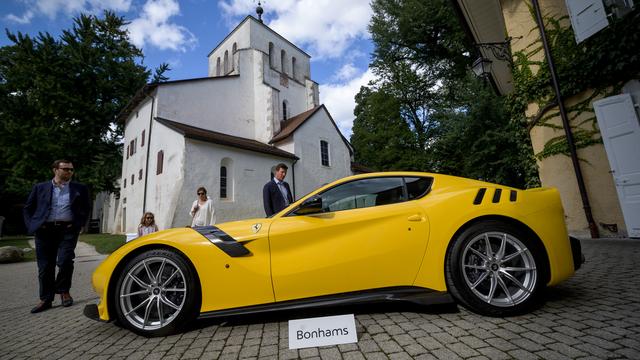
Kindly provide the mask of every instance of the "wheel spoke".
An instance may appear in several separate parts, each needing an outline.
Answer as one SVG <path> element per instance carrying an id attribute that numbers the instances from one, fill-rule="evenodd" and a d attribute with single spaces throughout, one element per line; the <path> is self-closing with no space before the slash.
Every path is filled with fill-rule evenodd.
<path id="1" fill-rule="evenodd" d="M 159 283 L 161 280 L 161 276 L 164 269 L 165 263 L 166 263 L 166 259 L 163 259 L 158 271 L 156 278 L 156 281 Z"/>
<path id="2" fill-rule="evenodd" d="M 148 321 L 153 302 L 153 299 L 151 299 L 148 303 L 146 307 L 145 312 L 143 323 L 143 329 L 144 329 Z M 155 298 L 156 300 L 157 302 L 157 298 Z"/>
<path id="3" fill-rule="evenodd" d="M 472 291 L 474 289 L 489 276 L 490 272 L 488 270 L 481 275 L 479 279 L 477 279 L 471 286 Z"/>
<path id="4" fill-rule="evenodd" d="M 151 285 L 145 283 L 141 280 L 131 273 L 129 273 L 128 276 L 132 278 L 139 286 L 146 288 L 147 288 Z"/>
<path id="5" fill-rule="evenodd" d="M 493 258 L 493 252 L 491 247 L 490 240 L 488 236 L 489 235 L 485 233 L 484 236 L 485 240 L 486 252 L 487 254 L 485 255 L 489 257 L 489 259 Z"/>
<path id="6" fill-rule="evenodd" d="M 500 247 L 496 256 L 496 259 L 499 261 L 503 258 L 506 250 L 507 236 L 506 232 L 503 236 L 500 246 Z"/>
<path id="7" fill-rule="evenodd" d="M 168 289 L 163 289 L 163 291 L 168 292 L 186 292 L 186 288 L 166 288 Z"/>
<path id="8" fill-rule="evenodd" d="M 496 277 L 500 286 L 504 292 L 508 299 L 511 304 L 514 304 L 514 301 L 505 282 L 502 279 L 499 274 Z"/>
<path id="9" fill-rule="evenodd" d="M 535 267 L 505 267 L 501 268 L 501 270 L 506 271 L 531 271 L 536 270 L 538 269 L 534 266 Z"/>
<path id="10" fill-rule="evenodd" d="M 501 260 L 501 263 L 505 263 L 524 253 L 528 251 L 529 250 L 525 248 L 516 252 L 505 257 Z"/>
<path id="11" fill-rule="evenodd" d="M 524 286 L 520 281 L 513 276 L 507 272 L 505 271 L 506 272 L 501 272 L 504 276 L 517 286 L 522 290 L 528 293 L 531 293 L 531 291 Z"/>
<path id="12" fill-rule="evenodd" d="M 120 297 L 122 298 L 137 295 L 147 294 L 150 292 L 147 290 L 142 290 L 138 291 L 126 294 L 121 294 Z"/>
<path id="13" fill-rule="evenodd" d="M 494 294 L 495 296 L 495 291 L 497 287 L 497 283 L 495 275 L 491 277 L 491 282 L 489 294 L 488 293 L 486 301 L 490 304 L 493 299 Z"/>
<path id="14" fill-rule="evenodd" d="M 143 260 L 143 264 L 148 277 L 151 283 L 156 282 L 156 280 L 154 276 L 152 275 L 150 270 L 147 264 L 147 261 L 145 260 Z"/>
<path id="15" fill-rule="evenodd" d="M 485 261 L 489 261 L 490 259 L 487 255 L 483 254 L 477 250 L 471 247 L 470 250 L 480 257 Z"/>
<path id="16" fill-rule="evenodd" d="M 169 300 L 167 298 L 160 296 L 160 300 L 166 305 L 170 307 L 171 307 L 176 310 L 180 310 L 181 309 L 180 307 Z"/>
<path id="17" fill-rule="evenodd" d="M 162 307 L 160 299 L 160 297 L 158 297 L 157 300 L 156 305 L 157 303 L 157 309 L 160 325 L 161 328 L 163 325 L 163 318 L 164 316 L 162 311 Z"/>
<path id="18" fill-rule="evenodd" d="M 141 307 L 151 300 L 151 297 L 149 297 L 143 301 L 139 304 L 123 315 L 127 316 Z"/>
<path id="19" fill-rule="evenodd" d="M 160 285 L 163 287 L 171 281 L 175 275 L 179 273 L 179 270 L 176 269 L 166 281 L 165 280 L 163 284 Z"/>

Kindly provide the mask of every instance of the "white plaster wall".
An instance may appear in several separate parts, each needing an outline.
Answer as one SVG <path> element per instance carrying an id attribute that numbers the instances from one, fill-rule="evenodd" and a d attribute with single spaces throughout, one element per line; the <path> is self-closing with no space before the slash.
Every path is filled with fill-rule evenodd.
<path id="1" fill-rule="evenodd" d="M 216 76 L 216 70 L 217 58 L 220 58 L 221 68 L 221 75 L 223 75 L 224 52 L 228 50 L 230 62 L 233 59 L 231 68 L 234 70 L 228 73 L 234 74 L 238 73 L 238 53 L 233 54 L 233 45 L 235 42 L 238 50 L 250 48 L 250 31 L 249 20 L 240 25 L 221 43 L 208 55 L 208 76 L 212 77 Z"/>
<path id="2" fill-rule="evenodd" d="M 124 135 L 122 173 L 120 181 L 120 205 L 116 211 L 115 222 L 115 232 L 132 232 L 131 229 L 136 229 L 142 214 L 144 180 L 146 169 L 146 158 L 149 136 L 149 124 L 152 113 L 152 103 L 151 98 L 147 98 L 141 102 L 137 108 L 133 110 L 125 122 Z M 137 139 L 136 152 L 127 158 L 127 147 L 133 139 Z M 142 132 L 145 132 L 144 146 L 142 146 Z M 138 176 L 142 169 L 142 179 Z M 133 184 L 131 181 L 133 175 Z M 124 185 L 126 180 L 126 188 Z M 122 210 L 126 207 L 126 211 Z"/>
<path id="3" fill-rule="evenodd" d="M 186 157 L 185 168 L 190 170 L 185 173 L 184 185 L 175 191 L 180 193 L 173 222 L 175 226 L 181 226 L 190 225 L 191 219 L 189 214 L 190 206 L 196 198 L 197 187 L 204 186 L 215 204 L 217 223 L 235 220 L 259 217 L 265 217 L 262 200 L 262 188 L 270 179 L 271 168 L 278 163 L 282 162 L 291 166 L 291 160 L 254 152 L 219 145 L 191 139 L 186 139 Z M 232 164 L 228 172 L 228 188 L 233 189 L 228 194 L 228 199 L 220 199 L 220 171 L 221 161 L 226 158 L 232 159 Z"/>
<path id="4" fill-rule="evenodd" d="M 351 175 L 351 164 L 349 150 L 332 123 L 324 109 L 320 109 L 293 133 L 294 153 L 301 159 L 295 164 L 296 195 L 301 196 L 325 184 L 340 178 Z M 321 165 L 320 150 L 320 140 L 326 140 L 329 144 L 330 167 Z M 284 145 L 288 148 L 289 144 Z"/>
<path id="5" fill-rule="evenodd" d="M 183 186 L 185 169 L 184 163 L 185 155 L 185 140 L 183 135 L 169 128 L 158 122 L 153 122 L 152 136 L 147 193 L 147 211 L 153 212 L 156 218 L 156 222 L 160 229 L 164 229 L 175 227 L 174 220 L 180 198 L 180 194 L 179 189 Z M 161 149 L 164 153 L 163 170 L 162 174 L 157 174 L 157 154 Z"/>
<path id="6" fill-rule="evenodd" d="M 254 118 L 253 103 L 254 95 L 251 79 L 247 76 L 225 78 L 212 78 L 200 80 L 165 84 L 158 87 L 158 97 L 157 116 L 201 128 L 241 137 L 254 139 Z M 239 64 L 243 67 L 242 59 Z"/>

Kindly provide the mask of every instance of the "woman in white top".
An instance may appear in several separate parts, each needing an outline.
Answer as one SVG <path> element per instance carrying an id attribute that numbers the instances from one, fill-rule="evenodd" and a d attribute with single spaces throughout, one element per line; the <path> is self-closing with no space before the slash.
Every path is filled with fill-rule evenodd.
<path id="1" fill-rule="evenodd" d="M 193 202 L 190 213 L 192 217 L 192 221 L 191 226 L 201 226 L 214 225 L 216 221 L 215 210 L 213 205 L 213 201 L 207 196 L 207 192 L 204 187 L 200 187 L 197 191 L 198 198 Z"/>
<path id="2" fill-rule="evenodd" d="M 138 229 L 138 237 L 140 237 L 158 231 L 158 227 L 155 223 L 154 214 L 150 212 L 145 212 L 142 218 L 141 219 Z"/>

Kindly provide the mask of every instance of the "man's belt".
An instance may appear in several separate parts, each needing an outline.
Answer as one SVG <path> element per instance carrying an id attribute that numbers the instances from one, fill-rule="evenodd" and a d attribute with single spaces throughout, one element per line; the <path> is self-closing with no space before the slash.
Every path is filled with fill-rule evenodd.
<path id="1" fill-rule="evenodd" d="M 50 222 L 45 222 L 43 225 L 47 227 L 66 227 L 70 225 L 72 225 L 72 221 L 54 221 Z"/>

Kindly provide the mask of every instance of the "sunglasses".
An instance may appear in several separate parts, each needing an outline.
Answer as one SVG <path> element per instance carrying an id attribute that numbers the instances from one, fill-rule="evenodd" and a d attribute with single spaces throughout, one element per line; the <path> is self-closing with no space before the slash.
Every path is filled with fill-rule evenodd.
<path id="1" fill-rule="evenodd" d="M 204 195 L 207 193 L 202 192 L 198 192 L 197 195 Z"/>
<path id="2" fill-rule="evenodd" d="M 152 220 L 155 218 L 153 217 L 146 217 L 146 219 L 150 219 Z"/>
<path id="3" fill-rule="evenodd" d="M 74 168 L 58 168 L 58 169 L 68 172 L 74 172 Z"/>

